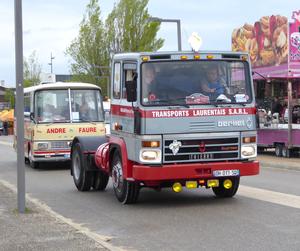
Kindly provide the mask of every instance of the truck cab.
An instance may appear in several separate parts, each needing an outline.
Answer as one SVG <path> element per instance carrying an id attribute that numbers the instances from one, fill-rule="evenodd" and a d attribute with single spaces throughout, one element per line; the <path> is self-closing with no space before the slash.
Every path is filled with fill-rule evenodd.
<path id="1" fill-rule="evenodd" d="M 259 174 L 259 165 L 255 159 L 257 151 L 256 140 L 256 112 L 252 78 L 248 55 L 243 53 L 209 52 L 156 52 L 154 53 L 133 53 L 115 54 L 112 64 L 111 89 L 111 110 L 110 135 L 107 142 L 100 145 L 94 156 L 96 166 L 103 172 L 112 177 L 113 185 L 117 199 L 123 203 L 136 202 L 140 188 L 147 187 L 158 189 L 165 187 L 172 187 L 175 192 L 181 191 L 182 187 L 191 188 L 205 187 L 212 188 L 216 195 L 222 197 L 233 197 L 239 186 L 240 176 Z"/>

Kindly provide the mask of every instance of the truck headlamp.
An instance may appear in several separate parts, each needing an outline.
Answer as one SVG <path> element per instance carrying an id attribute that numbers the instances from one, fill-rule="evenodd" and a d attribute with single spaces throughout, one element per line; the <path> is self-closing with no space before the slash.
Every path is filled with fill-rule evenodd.
<path id="1" fill-rule="evenodd" d="M 48 143 L 42 142 L 41 142 L 37 144 L 37 149 L 40 150 L 47 150 L 48 148 Z"/>
<path id="2" fill-rule="evenodd" d="M 159 163 L 161 162 L 161 151 L 158 149 L 141 149 L 140 154 L 140 161 L 142 162 Z"/>
<path id="3" fill-rule="evenodd" d="M 241 148 L 241 157 L 244 158 L 251 158 L 256 157 L 257 154 L 256 149 L 256 145 L 252 144 L 247 144 L 249 145 L 242 145 Z"/>

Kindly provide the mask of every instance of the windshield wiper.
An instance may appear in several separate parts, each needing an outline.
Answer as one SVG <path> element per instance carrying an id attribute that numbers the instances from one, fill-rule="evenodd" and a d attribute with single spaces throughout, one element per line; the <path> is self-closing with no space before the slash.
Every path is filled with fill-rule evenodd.
<path id="1" fill-rule="evenodd" d="M 96 122 L 91 120 L 85 119 L 79 119 L 78 122 L 86 122 L 90 123 L 94 125 L 96 125 Z"/>
<path id="2" fill-rule="evenodd" d="M 184 100 L 185 102 L 185 96 L 184 98 L 170 99 L 160 99 L 152 101 L 150 102 L 154 102 L 158 104 L 161 103 L 165 103 L 170 106 L 182 106 L 188 108 L 190 107 L 189 104 L 183 103 L 177 103 L 177 101 Z"/>
<path id="3" fill-rule="evenodd" d="M 61 123 L 70 123 L 70 120 L 65 120 L 63 121 L 53 121 L 49 122 L 45 121 L 40 121 L 39 124 L 46 124 L 46 126 L 50 126 L 51 125 Z"/>

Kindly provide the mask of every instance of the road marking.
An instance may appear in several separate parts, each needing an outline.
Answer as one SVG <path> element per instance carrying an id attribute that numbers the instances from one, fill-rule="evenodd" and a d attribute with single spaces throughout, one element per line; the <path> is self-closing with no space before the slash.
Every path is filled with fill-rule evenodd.
<path id="1" fill-rule="evenodd" d="M 59 214 L 52 210 L 49 206 L 37 199 L 30 196 L 30 195 L 26 194 L 26 199 L 35 205 L 39 208 L 44 211 L 57 220 L 62 222 L 72 227 L 79 232 L 85 235 L 91 239 L 95 241 L 104 247 L 111 251 L 122 251 L 126 250 L 112 245 L 108 243 L 112 238 L 113 237 L 103 236 L 91 231 L 90 229 L 72 221 L 72 219 L 67 218 Z M 0 183 L 15 193 L 17 193 L 17 188 L 12 184 L 4 180 L 0 179 Z"/>
<path id="2" fill-rule="evenodd" d="M 238 195 L 244 196 L 250 198 L 268 202 L 277 204 L 289 207 L 300 209 L 300 196 L 283 193 L 277 192 L 272 191 L 264 189 L 240 185 L 238 192 Z"/>

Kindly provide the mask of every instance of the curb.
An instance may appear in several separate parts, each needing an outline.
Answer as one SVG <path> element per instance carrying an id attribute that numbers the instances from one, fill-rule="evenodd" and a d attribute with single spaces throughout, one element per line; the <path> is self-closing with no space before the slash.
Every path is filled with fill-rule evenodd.
<path id="1" fill-rule="evenodd" d="M 284 164 L 279 162 L 278 164 L 278 162 L 276 163 L 264 161 L 258 160 L 261 167 L 264 168 L 272 168 L 284 170 L 288 169 L 286 170 L 300 171 L 300 161 L 299 159 L 299 164 L 294 164 L 284 165 Z"/>
<path id="2" fill-rule="evenodd" d="M 49 215 L 59 222 L 69 225 L 77 231 L 83 234 L 89 238 L 93 240 L 104 247 L 105 248 L 110 251 L 124 251 L 124 249 L 117 247 L 114 246 L 108 243 L 112 238 L 113 237 L 103 236 L 91 231 L 90 229 L 72 221 L 72 219 L 68 218 L 65 217 L 57 213 L 53 210 L 46 204 L 37 199 L 30 196 L 30 195 L 26 194 L 26 200 L 27 200 L 34 204 L 35 206 Z M 4 180 L 0 179 L 0 183 L 4 186 L 10 190 L 15 193 L 17 193 L 17 188 L 12 184 Z"/>

